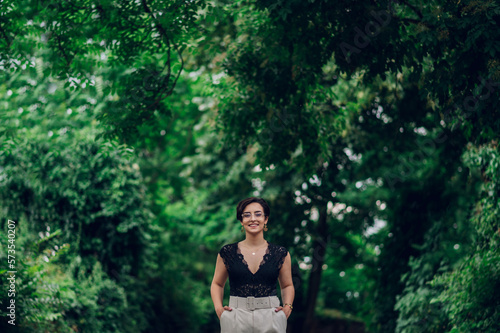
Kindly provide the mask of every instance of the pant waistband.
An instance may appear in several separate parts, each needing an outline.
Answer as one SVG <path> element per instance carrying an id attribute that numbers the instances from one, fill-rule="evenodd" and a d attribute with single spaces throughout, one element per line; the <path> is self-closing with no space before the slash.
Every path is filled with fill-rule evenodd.
<path id="1" fill-rule="evenodd" d="M 252 296 L 248 297 L 244 297 L 230 296 L 229 302 L 229 306 L 232 307 L 250 310 L 252 311 L 256 309 L 269 308 L 277 307 L 280 305 L 280 301 L 277 296 L 259 297 L 254 297 Z"/>

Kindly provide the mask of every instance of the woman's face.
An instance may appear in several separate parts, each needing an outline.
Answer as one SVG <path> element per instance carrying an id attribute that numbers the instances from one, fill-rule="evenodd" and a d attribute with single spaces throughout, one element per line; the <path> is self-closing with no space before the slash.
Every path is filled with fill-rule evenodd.
<path id="1" fill-rule="evenodd" d="M 253 233 L 258 233 L 263 231 L 265 223 L 268 221 L 268 217 L 265 217 L 264 210 L 262 206 L 258 203 L 254 202 L 246 206 L 243 210 L 241 225 L 245 228 L 246 232 Z"/>

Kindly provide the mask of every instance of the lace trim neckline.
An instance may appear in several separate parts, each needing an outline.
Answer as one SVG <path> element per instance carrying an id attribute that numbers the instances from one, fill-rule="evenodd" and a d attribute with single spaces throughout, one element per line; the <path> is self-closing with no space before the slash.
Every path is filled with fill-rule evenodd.
<path id="1" fill-rule="evenodd" d="M 263 265 L 267 262 L 267 258 L 270 254 L 270 250 L 271 244 L 267 241 L 266 241 L 268 245 L 267 246 L 265 254 L 263 256 L 256 272 L 254 273 L 250 270 L 249 266 L 243 255 L 239 246 L 239 242 L 236 243 L 236 252 L 239 258 L 244 264 L 249 272 L 254 276 L 258 273 Z"/>

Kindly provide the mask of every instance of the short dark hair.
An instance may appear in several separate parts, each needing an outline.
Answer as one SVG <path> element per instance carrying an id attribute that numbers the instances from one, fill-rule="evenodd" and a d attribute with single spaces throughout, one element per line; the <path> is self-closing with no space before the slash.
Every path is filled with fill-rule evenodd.
<path id="1" fill-rule="evenodd" d="M 247 205 L 248 205 L 255 202 L 260 204 L 263 208 L 265 217 L 268 217 L 270 214 L 270 208 L 268 204 L 264 199 L 255 197 L 251 197 L 244 199 L 239 202 L 236 209 L 237 211 L 237 219 L 242 222 L 242 214 Z"/>

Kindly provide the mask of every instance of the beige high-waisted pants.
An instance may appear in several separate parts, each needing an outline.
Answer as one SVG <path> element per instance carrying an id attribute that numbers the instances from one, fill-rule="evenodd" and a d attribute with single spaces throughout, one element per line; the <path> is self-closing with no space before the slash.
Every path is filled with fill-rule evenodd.
<path id="1" fill-rule="evenodd" d="M 222 313 L 220 319 L 221 333 L 286 333 L 287 319 L 286 315 L 282 310 L 277 312 L 274 310 L 281 305 L 278 296 L 260 297 L 250 297 L 246 298 L 240 297 L 230 296 L 229 305 L 232 311 L 226 310 Z"/>

